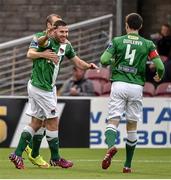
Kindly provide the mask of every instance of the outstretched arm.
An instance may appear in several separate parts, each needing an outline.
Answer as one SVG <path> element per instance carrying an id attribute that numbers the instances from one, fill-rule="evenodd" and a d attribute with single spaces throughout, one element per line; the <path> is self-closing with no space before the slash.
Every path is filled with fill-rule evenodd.
<path id="1" fill-rule="evenodd" d="M 81 69 L 86 69 L 84 70 L 89 69 L 98 69 L 98 65 L 97 67 L 94 63 L 88 63 L 81 59 L 77 56 L 74 56 L 72 59 L 75 65 Z"/>

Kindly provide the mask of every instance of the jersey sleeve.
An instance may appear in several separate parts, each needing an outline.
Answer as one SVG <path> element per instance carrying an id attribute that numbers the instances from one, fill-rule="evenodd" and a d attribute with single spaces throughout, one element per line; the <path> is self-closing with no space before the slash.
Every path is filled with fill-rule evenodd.
<path id="1" fill-rule="evenodd" d="M 106 52 L 110 53 L 110 54 L 114 55 L 115 51 L 115 39 L 113 39 L 109 44 L 106 50 Z"/>
<path id="2" fill-rule="evenodd" d="M 106 66 L 111 64 L 111 59 L 115 52 L 115 43 L 114 38 L 109 44 L 107 48 L 101 56 L 100 58 L 100 62 L 101 64 Z"/>
<path id="3" fill-rule="evenodd" d="M 70 59 L 76 56 L 76 51 L 75 53 L 74 49 L 71 44 L 67 44 L 65 55 L 68 59 Z"/>
<path id="4" fill-rule="evenodd" d="M 38 38 L 40 38 L 40 37 L 45 35 L 45 32 L 39 32 L 35 34 L 34 35 L 31 41 L 29 48 L 39 49 L 38 48 Z"/>
<path id="5" fill-rule="evenodd" d="M 159 55 L 157 51 L 156 47 L 152 41 L 150 41 L 149 46 L 149 52 L 148 56 L 149 60 L 153 60 L 154 58 L 159 57 Z"/>
<path id="6" fill-rule="evenodd" d="M 35 34 L 32 39 L 30 44 L 29 47 L 30 48 L 38 49 L 38 42 L 36 34 Z"/>

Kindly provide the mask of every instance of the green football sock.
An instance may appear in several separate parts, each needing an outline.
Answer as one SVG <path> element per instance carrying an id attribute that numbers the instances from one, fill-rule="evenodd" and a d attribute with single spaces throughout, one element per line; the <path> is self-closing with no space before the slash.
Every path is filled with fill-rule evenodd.
<path id="1" fill-rule="evenodd" d="M 117 132 L 113 130 L 107 130 L 105 133 L 105 141 L 108 146 L 108 148 L 110 148 L 115 145 L 115 143 Z"/>
<path id="2" fill-rule="evenodd" d="M 130 143 L 133 144 L 132 146 L 127 144 L 126 142 L 126 160 L 124 164 L 124 168 L 125 167 L 131 168 L 131 164 L 134 153 L 134 152 L 136 145 L 137 140 L 133 142 L 131 142 L 127 140 L 129 143 L 130 145 Z"/>
<path id="3" fill-rule="evenodd" d="M 32 137 L 32 135 L 28 132 L 24 132 L 26 131 L 22 132 L 21 136 L 20 137 L 19 143 L 15 151 L 15 154 L 18 156 L 22 156 L 22 154 L 26 147 L 30 141 Z"/>
<path id="4" fill-rule="evenodd" d="M 31 142 L 32 140 L 32 151 L 31 155 L 34 159 L 35 158 L 39 155 L 39 152 L 42 140 L 44 136 L 45 135 L 37 135 L 35 134 L 32 139 Z"/>
<path id="5" fill-rule="evenodd" d="M 31 142 L 27 145 L 32 149 L 33 143 L 33 137 L 30 141 Z"/>
<path id="6" fill-rule="evenodd" d="M 51 159 L 54 160 L 58 160 L 60 158 L 59 153 L 59 138 L 56 137 L 56 138 L 51 139 L 52 140 L 48 140 L 49 148 L 50 148 L 51 154 Z M 47 136 L 46 135 L 47 139 L 49 139 L 51 138 Z"/>

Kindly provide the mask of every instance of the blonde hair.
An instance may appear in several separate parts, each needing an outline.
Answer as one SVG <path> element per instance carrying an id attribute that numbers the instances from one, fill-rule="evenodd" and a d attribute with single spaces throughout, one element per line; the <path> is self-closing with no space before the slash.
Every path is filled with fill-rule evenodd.
<path id="1" fill-rule="evenodd" d="M 58 17 L 56 18 L 62 19 L 60 15 L 56 14 L 51 14 L 47 16 L 46 21 L 46 27 L 48 23 L 52 24 L 52 18 L 54 17 Z"/>

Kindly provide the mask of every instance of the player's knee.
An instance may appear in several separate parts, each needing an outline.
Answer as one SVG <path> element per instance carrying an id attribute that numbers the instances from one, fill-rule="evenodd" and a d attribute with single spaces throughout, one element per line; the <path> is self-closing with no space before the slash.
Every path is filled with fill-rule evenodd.
<path id="1" fill-rule="evenodd" d="M 29 126 L 32 127 L 35 132 L 41 128 L 42 126 L 42 121 L 37 119 L 32 119 L 31 124 L 30 122 Z"/>
<path id="2" fill-rule="evenodd" d="M 115 126 L 117 128 L 119 124 L 120 118 L 118 117 L 114 118 L 112 118 L 107 120 L 108 126 L 110 124 Z"/>
<path id="3" fill-rule="evenodd" d="M 133 121 L 129 120 L 127 122 L 127 131 L 136 131 L 137 129 L 137 121 Z"/>
<path id="4" fill-rule="evenodd" d="M 58 130 L 58 119 L 57 118 L 54 118 L 46 120 L 46 129 L 51 130 L 49 131 L 54 131 Z"/>

